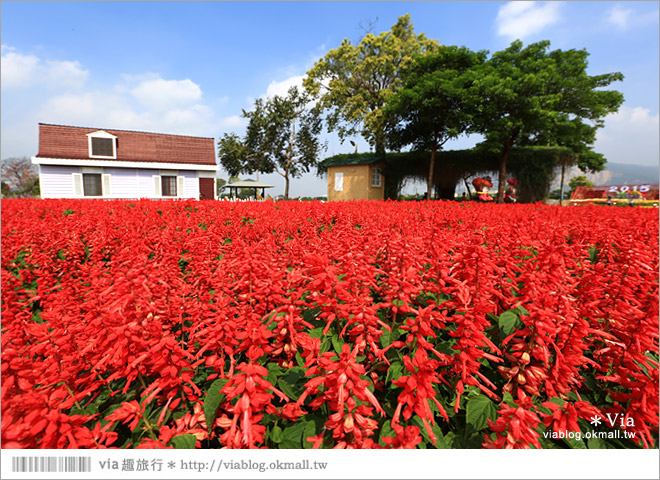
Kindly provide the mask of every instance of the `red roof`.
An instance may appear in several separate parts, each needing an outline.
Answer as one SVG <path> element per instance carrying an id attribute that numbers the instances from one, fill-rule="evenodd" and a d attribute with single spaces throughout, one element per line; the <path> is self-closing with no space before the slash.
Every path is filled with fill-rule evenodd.
<path id="1" fill-rule="evenodd" d="M 89 157 L 89 147 L 87 134 L 94 132 L 103 131 L 117 137 L 117 156 L 116 161 L 147 162 L 175 163 L 209 165 L 216 165 L 214 143 L 214 138 L 197 137 L 132 131 L 57 125 L 39 123 L 39 150 L 38 157 L 70 159 L 84 159 L 95 160 Z"/>

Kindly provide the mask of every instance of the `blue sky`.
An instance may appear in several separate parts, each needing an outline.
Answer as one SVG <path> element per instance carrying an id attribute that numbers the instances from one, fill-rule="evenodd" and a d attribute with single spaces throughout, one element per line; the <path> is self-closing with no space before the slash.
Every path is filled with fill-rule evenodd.
<path id="1" fill-rule="evenodd" d="M 347 38 L 357 43 L 364 34 L 362 27 L 372 24 L 374 33 L 388 30 L 400 15 L 410 13 L 415 30 L 448 45 L 460 45 L 494 52 L 507 47 L 513 39 L 520 38 L 525 44 L 548 39 L 552 49 L 588 49 L 590 74 L 621 71 L 626 79 L 612 86 L 624 93 L 625 103 L 618 113 L 607 118 L 606 127 L 599 132 L 596 149 L 613 162 L 658 165 L 659 43 L 658 2 L 205 2 L 50 2 L 2 1 L 1 158 L 36 155 L 39 122 L 219 137 L 226 132 L 244 133 L 245 122 L 241 117 L 242 108 L 249 110 L 256 98 L 285 92 L 290 85 L 298 84 L 315 61 Z M 291 195 L 325 195 L 326 182 L 310 174 L 292 182 Z M 351 152 L 353 148 L 330 135 L 327 155 Z M 260 178 L 276 185 L 273 194 L 283 193 L 283 181 L 275 174 Z M 465 148 L 474 145 L 476 138 L 461 138 L 445 148 Z M 359 140 L 360 152 L 369 148 Z"/>

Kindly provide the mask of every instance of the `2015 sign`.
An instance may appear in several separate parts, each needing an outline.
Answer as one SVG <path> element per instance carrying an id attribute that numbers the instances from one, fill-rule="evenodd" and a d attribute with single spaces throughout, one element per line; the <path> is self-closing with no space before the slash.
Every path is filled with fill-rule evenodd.
<path id="1" fill-rule="evenodd" d="M 643 193 L 650 191 L 651 186 L 647 184 L 643 185 L 636 185 L 632 186 L 626 185 L 616 185 L 610 186 L 608 191 L 614 193 L 620 192 L 637 191 Z"/>

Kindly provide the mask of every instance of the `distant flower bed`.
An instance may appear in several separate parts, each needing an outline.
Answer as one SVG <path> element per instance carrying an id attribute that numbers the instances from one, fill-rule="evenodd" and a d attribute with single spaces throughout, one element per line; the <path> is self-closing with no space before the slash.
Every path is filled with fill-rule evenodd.
<path id="1" fill-rule="evenodd" d="M 608 205 L 608 198 L 597 198 L 595 199 L 570 199 L 569 205 L 577 206 L 578 205 Z M 632 199 L 632 206 L 649 207 L 658 207 L 660 202 L 656 199 L 652 200 Z M 610 205 L 623 206 L 628 206 L 631 204 L 630 199 L 612 198 L 609 203 Z"/>

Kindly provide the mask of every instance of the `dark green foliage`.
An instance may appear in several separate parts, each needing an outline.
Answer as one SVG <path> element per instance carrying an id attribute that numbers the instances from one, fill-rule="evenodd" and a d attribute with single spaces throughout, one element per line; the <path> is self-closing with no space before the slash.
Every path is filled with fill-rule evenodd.
<path id="1" fill-rule="evenodd" d="M 602 156 L 591 152 L 597 128 L 602 127 L 604 118 L 608 113 L 616 112 L 623 101 L 622 93 L 615 91 L 601 90 L 613 82 L 623 80 L 623 75 L 619 72 L 595 76 L 586 75 L 588 54 L 585 50 L 549 51 L 550 42 L 546 40 L 523 47 L 522 41 L 516 40 L 506 49 L 496 53 L 481 67 L 480 80 L 473 85 L 479 95 L 489 100 L 481 104 L 479 115 L 475 116 L 475 128 L 486 136 L 486 144 L 499 154 L 499 172 L 498 201 L 502 201 L 506 183 L 507 161 L 513 147 L 525 145 L 568 147 L 572 153 L 563 159 L 564 164 L 578 163 L 582 169 L 598 170 L 603 168 Z"/>
<path id="2" fill-rule="evenodd" d="M 518 179 L 519 186 L 518 201 L 524 203 L 541 201 L 547 198 L 550 186 L 561 156 L 570 154 L 570 149 L 563 147 L 555 147 L 525 146 L 512 148 L 509 163 L 509 175 Z M 435 171 L 433 180 L 436 190 L 447 193 L 439 198 L 453 199 L 456 185 L 464 178 L 486 172 L 498 171 L 498 153 L 485 148 L 476 148 L 467 150 L 450 150 L 437 152 L 437 163 L 443 166 Z M 426 179 L 428 172 L 430 154 L 426 151 L 415 151 L 411 152 L 388 153 L 384 160 L 385 164 L 384 173 L 386 181 L 386 197 L 389 189 L 390 198 L 397 198 L 402 183 L 408 179 Z M 365 163 L 373 161 L 374 153 L 364 153 L 362 154 L 342 154 L 331 157 L 319 163 L 317 171 L 321 174 L 334 164 Z"/>
<path id="3" fill-rule="evenodd" d="M 436 153 L 447 141 L 467 132 L 472 124 L 472 118 L 481 98 L 474 96 L 474 89 L 470 88 L 476 79 L 475 67 L 484 63 L 486 56 L 486 51 L 473 52 L 465 47 L 441 46 L 433 52 L 425 55 L 418 55 L 409 70 L 402 88 L 389 99 L 384 111 L 386 116 L 391 116 L 394 122 L 389 135 L 390 146 L 397 149 L 411 144 L 415 150 L 430 150 L 430 157 L 427 184 L 427 198 L 431 199 Z"/>

